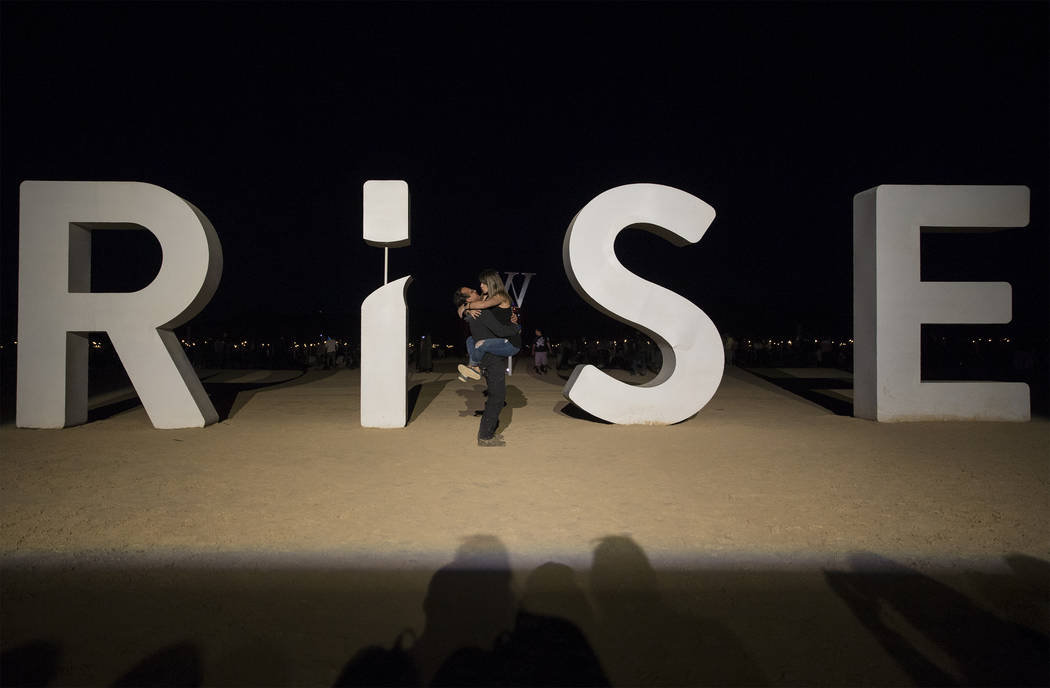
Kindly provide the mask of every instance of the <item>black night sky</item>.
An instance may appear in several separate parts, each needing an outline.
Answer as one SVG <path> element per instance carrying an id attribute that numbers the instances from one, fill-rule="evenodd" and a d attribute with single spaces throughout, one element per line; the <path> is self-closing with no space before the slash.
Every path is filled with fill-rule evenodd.
<path id="1" fill-rule="evenodd" d="M 18 185 L 24 179 L 145 181 L 162 186 L 196 205 L 212 220 L 223 246 L 225 267 L 219 291 L 191 326 L 256 336 L 333 334 L 356 339 L 360 302 L 382 282 L 382 250 L 365 245 L 361 236 L 362 183 L 369 179 L 405 179 L 411 192 L 412 246 L 391 250 L 391 277 L 413 274 L 409 297 L 411 335 L 431 332 L 438 341 L 457 338 L 449 294 L 483 268 L 535 272 L 523 307 L 529 327 L 541 326 L 555 337 L 615 332 L 620 326 L 588 307 L 569 285 L 561 261 L 561 240 L 571 219 L 595 194 L 624 183 L 655 182 L 686 190 L 713 205 L 719 215 L 700 244 L 681 249 L 643 232 L 629 231 L 617 243 L 618 256 L 632 271 L 685 295 L 710 315 L 723 334 L 851 336 L 852 195 L 880 183 L 1028 185 L 1033 195 L 1028 229 L 924 240 L 923 279 L 1011 281 L 1016 322 L 1000 329 L 1045 345 L 1048 307 L 1048 3 L 561 3 L 379 4 L 307 3 L 2 3 L 2 10 L 2 115 L 3 339 L 15 338 Z M 147 284 L 161 259 L 156 244 L 119 233 L 96 244 L 94 290 L 135 289 Z"/>

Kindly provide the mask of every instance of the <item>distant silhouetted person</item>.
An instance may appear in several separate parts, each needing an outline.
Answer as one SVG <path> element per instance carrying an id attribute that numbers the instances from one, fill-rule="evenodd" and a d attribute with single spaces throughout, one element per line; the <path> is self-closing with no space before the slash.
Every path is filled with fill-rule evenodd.
<path id="1" fill-rule="evenodd" d="M 432 348 L 430 334 L 422 336 L 420 343 L 418 352 L 416 358 L 416 365 L 417 371 L 424 372 L 429 372 L 433 370 L 432 355 Z"/>
<path id="2" fill-rule="evenodd" d="M 735 356 L 737 348 L 737 342 L 731 335 L 727 335 L 724 340 L 725 366 L 733 366 L 735 362 Z"/>
<path id="3" fill-rule="evenodd" d="M 324 344 L 325 358 L 324 369 L 327 370 L 334 368 L 336 364 L 336 359 L 339 348 L 339 342 L 329 336 L 326 339 Z"/>
<path id="4" fill-rule="evenodd" d="M 546 374 L 548 371 L 548 356 L 549 346 L 547 337 L 544 336 L 541 330 L 538 327 L 535 331 L 535 338 L 533 342 L 532 349 L 534 360 L 534 371 L 540 374 Z"/>
<path id="5" fill-rule="evenodd" d="M 631 343 L 628 353 L 632 375 L 644 375 L 647 371 L 647 348 L 644 342 L 640 341 L 638 338 L 634 338 Z"/>
<path id="6" fill-rule="evenodd" d="M 228 365 L 230 342 L 226 333 L 217 338 L 213 341 L 214 359 L 214 366 L 220 368 L 225 369 Z"/>

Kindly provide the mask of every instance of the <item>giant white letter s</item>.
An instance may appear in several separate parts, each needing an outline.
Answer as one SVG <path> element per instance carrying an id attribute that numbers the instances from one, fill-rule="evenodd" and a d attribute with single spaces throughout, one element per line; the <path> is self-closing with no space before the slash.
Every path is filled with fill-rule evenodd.
<path id="1" fill-rule="evenodd" d="M 716 216 L 713 207 L 680 189 L 654 184 L 632 184 L 609 189 L 591 200 L 571 222 L 563 241 L 563 260 L 568 278 L 579 295 L 601 311 L 646 333 L 658 344 L 664 361 L 661 370 L 653 380 L 637 387 L 620 382 L 590 365 L 577 366 L 563 389 L 563 395 L 585 411 L 610 422 L 622 424 L 672 424 L 693 416 L 712 398 L 722 378 L 725 355 L 719 334 L 711 319 L 694 304 L 674 292 L 634 275 L 619 262 L 614 253 L 614 241 L 622 229 L 636 226 L 682 246 L 698 242 Z"/>
<path id="2" fill-rule="evenodd" d="M 212 225 L 197 208 L 163 188 L 139 182 L 26 181 L 21 184 L 19 273 L 18 358 L 16 426 L 53 429 L 87 421 L 88 332 L 107 332 L 153 425 L 159 428 L 203 427 L 219 418 L 172 330 L 199 313 L 213 295 L 221 277 L 223 253 Z M 91 231 L 127 227 L 148 228 L 160 242 L 163 260 L 155 280 L 140 291 L 129 293 L 90 293 Z"/>

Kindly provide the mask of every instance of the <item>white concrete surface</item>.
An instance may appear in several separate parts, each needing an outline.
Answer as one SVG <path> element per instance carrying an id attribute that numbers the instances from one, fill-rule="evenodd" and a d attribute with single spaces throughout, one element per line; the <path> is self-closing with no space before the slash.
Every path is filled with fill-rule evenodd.
<path id="1" fill-rule="evenodd" d="M 363 228 L 364 240 L 370 245 L 392 248 L 410 245 L 409 194 L 407 182 L 400 180 L 369 180 L 363 184 Z"/>
<path id="2" fill-rule="evenodd" d="M 88 332 L 107 332 L 155 428 L 202 427 L 219 419 L 172 330 L 201 311 L 216 291 L 222 272 L 222 252 L 216 232 L 207 218 L 194 206 L 163 188 L 140 182 L 26 181 L 21 184 L 19 277 L 18 360 L 16 422 L 19 427 L 56 428 L 84 423 L 87 417 Z M 142 290 L 129 293 L 90 293 L 91 232 L 127 228 L 146 229 L 155 235 L 162 249 L 162 262 L 156 278 Z"/>
<path id="3" fill-rule="evenodd" d="M 596 309 L 649 335 L 660 348 L 664 364 L 658 376 L 643 386 L 630 386 L 589 365 L 577 366 L 563 389 L 563 395 L 588 413 L 617 424 L 674 424 L 696 414 L 714 395 L 723 374 L 724 352 L 720 336 L 712 320 L 693 303 L 672 291 L 632 274 L 618 261 L 613 247 L 618 233 L 634 225 L 680 246 L 699 242 L 716 215 L 714 209 L 702 200 L 680 190 L 656 184 L 634 184 L 613 188 L 598 195 L 579 212 L 568 228 L 563 243 L 563 260 L 568 278 L 578 293 Z"/>
<path id="4" fill-rule="evenodd" d="M 854 196 L 854 296 L 855 416 L 882 421 L 955 420 L 992 420 L 1027 421 L 1031 417 L 1028 385 L 1016 382 L 921 382 L 921 325 L 925 323 L 953 323 L 964 324 L 1007 323 L 1012 319 L 1011 286 L 1004 282 L 923 282 L 920 273 L 920 234 L 947 231 L 993 231 L 1001 228 L 1026 226 L 1029 221 L 1029 188 L 1022 186 L 881 185 Z"/>

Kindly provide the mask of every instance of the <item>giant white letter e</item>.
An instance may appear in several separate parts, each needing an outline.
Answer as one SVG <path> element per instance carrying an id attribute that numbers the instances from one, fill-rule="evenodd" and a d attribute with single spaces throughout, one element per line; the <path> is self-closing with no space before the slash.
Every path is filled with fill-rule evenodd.
<path id="1" fill-rule="evenodd" d="M 88 332 L 107 332 L 153 425 L 158 428 L 202 427 L 219 419 L 172 329 L 198 314 L 214 294 L 222 272 L 222 251 L 215 231 L 205 216 L 189 203 L 161 187 L 139 182 L 25 181 L 20 188 L 19 308 L 16 422 L 18 427 L 57 428 L 86 422 L 87 416 Z M 90 293 L 91 231 L 118 228 L 147 228 L 158 238 L 163 258 L 159 273 L 150 285 L 133 293 Z"/>
<path id="2" fill-rule="evenodd" d="M 1029 223 L 1029 188 L 1022 186 L 881 185 L 854 196 L 854 416 L 881 421 L 939 420 L 998 420 L 1025 421 L 1030 419 L 1030 401 L 1028 385 L 1016 382 L 921 382 L 921 325 L 925 323 L 1008 323 L 1012 318 L 1012 287 L 1006 282 L 921 282 L 920 236 L 924 232 L 963 230 L 990 231 L 994 228 L 1023 227 Z"/>

